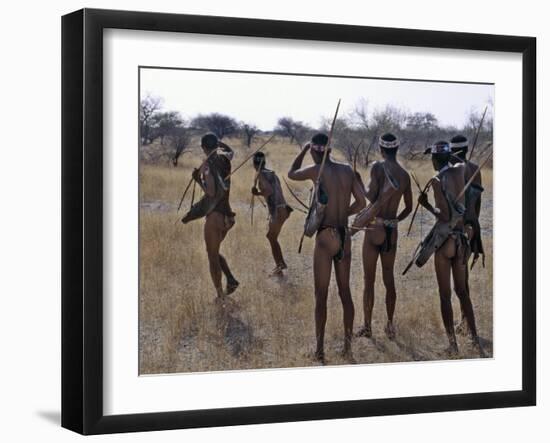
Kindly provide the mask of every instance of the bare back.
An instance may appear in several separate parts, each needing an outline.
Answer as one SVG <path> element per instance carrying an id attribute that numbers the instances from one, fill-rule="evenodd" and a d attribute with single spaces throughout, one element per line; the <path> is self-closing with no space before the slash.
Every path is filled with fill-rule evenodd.
<path id="1" fill-rule="evenodd" d="M 328 195 L 328 203 L 325 211 L 325 215 L 322 223 L 323 225 L 336 227 L 347 226 L 349 213 L 348 210 L 350 206 L 351 198 L 355 176 L 353 170 L 349 165 L 332 161 L 327 161 L 321 177 L 321 185 L 323 189 Z"/>
<path id="2" fill-rule="evenodd" d="M 363 187 L 350 165 L 334 161 L 330 156 L 327 156 L 321 178 L 321 190 L 325 192 L 328 197 L 326 206 L 324 212 L 324 217 L 321 224 L 327 227 L 347 227 L 348 217 L 357 213 L 365 207 L 365 200 Z M 321 166 L 321 162 L 303 167 L 301 166 L 304 157 L 309 148 L 307 144 L 294 161 L 287 176 L 292 180 L 301 181 L 310 181 L 315 184 L 317 180 Z M 350 206 L 352 194 L 354 198 L 354 202 Z"/>
<path id="3" fill-rule="evenodd" d="M 465 173 L 464 171 L 465 165 L 461 163 L 458 163 L 445 170 L 443 173 L 440 173 L 438 178 L 434 182 L 432 186 L 434 191 L 434 196 L 436 205 L 441 211 L 443 221 L 450 221 L 451 217 L 450 209 L 449 205 L 453 203 L 458 203 L 464 206 L 465 202 L 464 194 L 457 200 L 458 195 L 462 192 L 465 184 Z M 457 224 L 457 228 L 463 226 L 462 218 Z"/>
<path id="4" fill-rule="evenodd" d="M 385 219 L 395 219 L 401 200 L 406 192 L 410 192 L 411 183 L 409 174 L 400 164 L 395 161 L 388 161 L 383 161 L 374 163 L 371 170 L 371 176 L 367 191 L 367 198 L 372 203 L 379 201 L 383 202 L 380 209 L 379 216 Z M 390 186 L 384 167 L 395 181 L 398 186 L 397 190 Z"/>

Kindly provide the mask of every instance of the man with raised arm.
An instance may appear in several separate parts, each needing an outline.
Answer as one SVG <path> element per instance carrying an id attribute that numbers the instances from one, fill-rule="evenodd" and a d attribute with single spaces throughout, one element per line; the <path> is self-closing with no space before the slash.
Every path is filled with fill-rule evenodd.
<path id="1" fill-rule="evenodd" d="M 183 223 L 205 216 L 204 235 L 211 277 L 216 291 L 217 297 L 221 298 L 234 292 L 237 288 L 239 283 L 232 274 L 225 258 L 220 252 L 221 243 L 235 222 L 235 214 L 232 210 L 229 203 L 231 162 L 234 153 L 230 147 L 217 139 L 216 135 L 209 133 L 202 137 L 201 146 L 207 157 L 200 168 L 193 171 L 193 177 L 206 195 L 193 206 L 187 215 L 182 219 Z M 222 272 L 225 276 L 227 282 L 225 293 L 222 288 Z"/>
<path id="2" fill-rule="evenodd" d="M 383 161 L 374 163 L 371 169 L 370 178 L 366 193 L 367 199 L 373 204 L 379 203 L 377 215 L 368 225 L 365 233 L 363 245 L 364 291 L 363 298 L 364 324 L 357 334 L 359 336 L 372 337 L 372 315 L 374 303 L 374 295 L 377 261 L 380 256 L 383 282 L 386 290 L 386 301 L 387 323 L 385 327 L 386 336 L 391 339 L 395 339 L 395 329 L 393 321 L 396 302 L 396 293 L 394 277 L 394 266 L 396 257 L 398 233 L 397 227 L 399 222 L 403 221 L 412 211 L 412 194 L 410 177 L 407 171 L 398 163 L 396 156 L 399 146 L 397 137 L 389 132 L 380 137 L 379 146 Z M 399 214 L 396 213 L 403 198 L 405 205 Z M 389 184 L 390 179 L 393 183 Z"/>
<path id="3" fill-rule="evenodd" d="M 344 345 L 343 356 L 353 362 L 351 347 L 354 314 L 354 310 L 350 287 L 351 240 L 348 230 L 348 217 L 360 211 L 366 203 L 362 187 L 353 170 L 349 165 L 337 162 L 331 158 L 327 135 L 318 132 L 303 148 L 294 161 L 288 174 L 289 179 L 299 181 L 311 180 L 315 184 L 319 178 L 319 193 L 323 195 L 324 210 L 314 213 L 321 218 L 315 240 L 313 264 L 315 303 L 315 312 L 316 346 L 315 357 L 320 363 L 325 363 L 324 338 L 327 315 L 327 298 L 333 263 L 340 298 L 343 306 L 344 316 Z M 303 159 L 309 150 L 314 164 L 302 167 Z M 321 170 L 324 154 L 325 158 L 324 166 Z M 352 194 L 355 201 L 350 205 Z"/>
<path id="4" fill-rule="evenodd" d="M 256 171 L 257 176 L 251 191 L 254 196 L 260 196 L 265 198 L 269 214 L 268 223 L 268 231 L 266 236 L 270 244 L 273 258 L 275 262 L 275 268 L 270 275 L 279 276 L 283 275 L 283 270 L 287 268 L 278 239 L 281 229 L 293 210 L 286 202 L 279 179 L 274 171 L 267 168 L 265 154 L 262 152 L 257 152 L 253 158 L 253 165 Z"/>

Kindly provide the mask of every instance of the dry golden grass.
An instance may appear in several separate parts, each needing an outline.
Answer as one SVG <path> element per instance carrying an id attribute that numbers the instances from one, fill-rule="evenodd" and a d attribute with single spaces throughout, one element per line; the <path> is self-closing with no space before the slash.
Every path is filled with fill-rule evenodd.
<path id="1" fill-rule="evenodd" d="M 295 210 L 283 229 L 280 240 L 290 270 L 283 278 L 269 278 L 268 273 L 274 266 L 266 236 L 265 209 L 256 204 L 254 226 L 250 225 L 250 190 L 253 174 L 251 163 L 245 164 L 232 181 L 231 202 L 237 222 L 222 245 L 222 251 L 241 285 L 225 308 L 216 303 L 203 240 L 203 219 L 183 225 L 178 221 L 189 206 L 189 196 L 178 216 L 176 209 L 182 191 L 190 176 L 191 169 L 200 163 L 203 157 L 197 149 L 184 155 L 178 168 L 168 165 L 141 165 L 140 177 L 140 373 L 145 374 L 256 368 L 300 367 L 316 365 L 310 356 L 315 343 L 313 309 L 312 254 L 313 240 L 306 238 L 302 254 L 296 253 L 305 216 Z M 404 278 L 401 274 L 420 238 L 434 221 L 425 212 L 415 223 L 410 237 L 404 237 L 409 219 L 401 225 L 396 266 L 397 305 L 395 316 L 397 339 L 389 341 L 382 330 L 386 322 L 385 295 L 380 273 L 377 277 L 372 339 L 360 338 L 354 340 L 353 351 L 357 363 L 392 362 L 444 359 L 447 340 L 443 329 L 432 259 L 421 269 L 413 267 Z M 492 356 L 493 305 L 492 284 L 492 170 L 484 170 L 483 177 L 485 188 L 482 221 L 487 258 L 485 270 L 478 263 L 471 274 L 471 291 L 479 332 L 488 355 Z M 333 277 L 330 288 L 325 344 L 328 364 L 346 364 L 339 354 L 343 339 L 342 310 Z M 361 248 L 363 237 L 361 233 L 354 237 L 351 283 L 355 309 L 355 330 L 362 324 L 362 278 Z M 267 147 L 268 166 L 284 177 L 298 147 L 276 140 Z M 434 174 L 428 161 L 405 162 L 404 166 L 415 172 L 423 184 Z M 477 354 L 467 338 L 459 337 L 460 358 L 476 358 Z M 251 152 L 235 141 L 229 140 L 236 150 L 234 168 Z M 293 188 L 307 201 L 308 185 L 292 183 Z M 460 311 L 457 298 L 453 297 L 455 321 L 459 321 Z M 368 180 L 367 170 L 359 168 L 364 180 Z M 285 189 L 289 204 L 297 205 Z"/>

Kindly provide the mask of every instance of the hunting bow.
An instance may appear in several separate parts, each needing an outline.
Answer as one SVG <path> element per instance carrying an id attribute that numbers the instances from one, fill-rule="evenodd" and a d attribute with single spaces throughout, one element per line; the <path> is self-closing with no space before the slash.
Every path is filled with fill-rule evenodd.
<path id="1" fill-rule="evenodd" d="M 411 171 L 411 176 L 417 187 L 417 188 L 421 194 L 422 193 L 422 189 L 420 184 L 419 181 L 414 173 L 414 172 Z M 420 217 L 420 238 L 422 238 L 422 228 L 423 216 L 423 212 L 421 212 Z"/>
<path id="2" fill-rule="evenodd" d="M 461 192 L 458 195 L 455 200 L 455 203 L 464 195 L 466 191 L 473 182 L 476 177 L 480 172 L 483 166 L 489 161 L 493 154 L 493 151 L 491 151 L 485 160 L 481 163 L 465 185 Z"/>
<path id="3" fill-rule="evenodd" d="M 178 213 L 180 210 L 187 192 L 189 188 L 194 180 L 194 177 L 192 176 L 189 182 L 184 191 L 179 203 L 177 210 Z M 199 171 L 205 164 L 212 154 L 213 155 L 217 150 L 217 148 L 211 151 L 203 161 L 199 167 L 198 166 Z"/>
<path id="4" fill-rule="evenodd" d="M 184 200 L 186 194 L 194 179 L 195 178 L 191 177 L 184 191 L 179 203 L 177 210 L 178 213 L 180 210 Z"/>
<path id="5" fill-rule="evenodd" d="M 307 220 L 311 213 L 311 210 L 313 206 L 313 203 L 317 198 L 320 185 L 321 176 L 325 165 L 328 152 L 332 139 L 334 129 L 339 109 L 341 103 L 341 99 L 339 99 L 337 105 L 334 117 L 331 126 L 328 138 L 327 144 L 324 151 L 322 160 L 318 175 L 316 180 L 312 197 L 310 200 L 311 204 L 310 204 L 308 213 L 305 220 Z M 302 248 L 303 241 L 305 236 L 305 226 L 300 240 L 298 252 L 300 253 Z"/>
<path id="6" fill-rule="evenodd" d="M 407 236 L 409 236 L 415 218 L 420 205 L 419 201 L 417 204 L 413 213 L 407 232 Z M 433 178 L 428 181 L 423 190 L 420 190 L 421 194 L 422 194 L 426 193 L 429 189 L 433 180 Z"/>
<path id="7" fill-rule="evenodd" d="M 415 175 L 414 172 L 411 172 L 411 176 L 417 187 L 420 192 L 422 192 L 422 189 L 420 185 L 418 180 Z"/>
<path id="8" fill-rule="evenodd" d="M 256 186 L 258 182 L 261 169 L 264 163 L 264 159 L 262 158 L 260 162 L 258 170 L 256 172 L 253 183 L 253 188 L 256 188 Z M 252 193 L 251 202 L 251 225 L 253 225 L 253 221 L 254 203 L 255 195 L 256 194 Z"/>
<path id="9" fill-rule="evenodd" d="M 354 172 L 357 172 L 357 157 L 359 149 L 363 143 L 364 141 L 364 139 L 363 138 L 355 148 L 354 150 L 353 167 Z"/>
<path id="10" fill-rule="evenodd" d="M 291 194 L 296 200 L 301 205 L 307 210 L 309 210 L 309 206 L 308 206 L 304 203 L 303 202 L 290 187 L 288 183 L 284 178 L 283 176 L 283 180 L 287 188 Z"/>
<path id="11" fill-rule="evenodd" d="M 339 99 L 333 120 L 331 126 L 328 138 L 327 144 L 324 151 L 321 166 L 320 165 L 318 176 L 315 184 L 316 188 L 315 190 L 317 194 L 320 184 L 321 176 L 325 165 L 332 139 L 334 129 L 336 122 L 339 109 L 341 101 L 341 99 Z"/>

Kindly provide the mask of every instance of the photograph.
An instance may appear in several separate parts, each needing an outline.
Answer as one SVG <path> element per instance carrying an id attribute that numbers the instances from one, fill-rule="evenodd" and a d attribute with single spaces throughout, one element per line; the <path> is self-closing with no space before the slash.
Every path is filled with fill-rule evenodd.
<path id="1" fill-rule="evenodd" d="M 397 363 L 493 358 L 493 122 L 496 112 L 494 83 L 324 75 L 287 72 L 253 72 L 141 65 L 138 69 L 137 150 L 139 161 L 139 285 L 139 375 L 148 375 Z"/>

